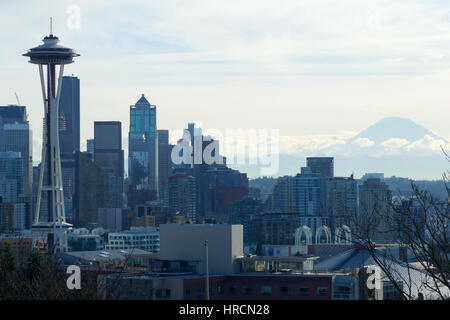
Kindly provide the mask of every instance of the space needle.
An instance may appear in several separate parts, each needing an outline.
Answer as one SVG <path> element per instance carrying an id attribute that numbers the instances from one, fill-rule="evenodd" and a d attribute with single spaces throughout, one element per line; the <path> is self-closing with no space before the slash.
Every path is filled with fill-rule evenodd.
<path id="1" fill-rule="evenodd" d="M 65 64 L 73 63 L 73 58 L 79 56 L 74 50 L 63 46 L 59 45 L 60 40 L 52 34 L 52 22 L 50 18 L 50 34 L 43 39 L 43 44 L 39 46 L 29 49 L 23 56 L 29 57 L 29 63 L 38 64 L 44 105 L 44 136 L 42 150 L 42 159 L 39 180 L 39 184 L 35 215 L 35 220 L 32 226 L 33 231 L 34 230 L 48 235 L 48 243 L 49 253 L 53 253 L 67 251 L 67 231 L 73 226 L 66 222 L 64 206 L 64 199 L 59 145 L 58 112 L 62 78 Z M 48 202 L 48 221 L 40 221 L 41 200 L 46 193 Z M 57 64 L 59 67 L 59 73 L 58 78 L 56 78 Z"/>

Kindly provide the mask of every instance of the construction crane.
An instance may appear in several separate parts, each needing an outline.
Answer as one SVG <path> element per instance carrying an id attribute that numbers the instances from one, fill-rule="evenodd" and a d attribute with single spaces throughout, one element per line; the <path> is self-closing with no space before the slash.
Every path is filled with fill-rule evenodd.
<path id="1" fill-rule="evenodd" d="M 15 91 L 15 95 L 18 105 L 21 105 L 20 100 L 19 102 L 19 98 L 16 92 Z"/>

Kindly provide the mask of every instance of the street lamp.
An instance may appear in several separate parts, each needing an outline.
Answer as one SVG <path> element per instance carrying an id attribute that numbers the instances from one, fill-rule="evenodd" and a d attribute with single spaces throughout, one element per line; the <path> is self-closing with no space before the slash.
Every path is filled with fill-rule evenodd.
<path id="1" fill-rule="evenodd" d="M 205 240 L 204 244 L 205 248 L 206 264 L 206 300 L 210 300 L 209 293 L 209 280 L 208 257 L 208 240 Z"/>

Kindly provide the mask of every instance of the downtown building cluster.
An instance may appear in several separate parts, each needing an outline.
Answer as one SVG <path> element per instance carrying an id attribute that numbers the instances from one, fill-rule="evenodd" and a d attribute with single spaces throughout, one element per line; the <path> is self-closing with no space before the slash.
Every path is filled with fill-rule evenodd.
<path id="1" fill-rule="evenodd" d="M 220 152 L 219 143 L 189 122 L 182 138 L 174 146 L 170 142 L 170 132 L 157 127 L 157 106 L 151 104 L 143 94 L 129 109 L 128 150 L 126 160 L 123 146 L 122 125 L 121 121 L 94 121 L 94 138 L 86 140 L 86 150 L 80 149 L 80 80 L 74 76 L 63 76 L 61 80 L 58 118 L 45 117 L 43 123 L 43 142 L 50 159 L 44 168 L 40 165 L 33 166 L 31 130 L 24 105 L 0 106 L 0 246 L 11 246 L 19 262 L 24 260 L 33 247 L 57 257 L 63 266 L 78 265 L 93 281 L 102 297 L 119 297 L 130 299 L 360 299 L 399 298 L 399 294 L 387 280 L 382 287 L 372 291 L 364 285 L 370 275 L 366 267 L 374 264 L 371 256 L 352 239 L 358 221 L 368 219 L 371 229 L 370 239 L 391 255 L 396 255 L 402 263 L 392 263 L 397 272 L 412 272 L 402 264 L 408 263 L 408 249 L 397 245 L 398 235 L 389 231 L 380 216 L 413 211 L 419 220 L 424 213 L 411 197 L 394 206 L 392 192 L 381 174 L 368 174 L 358 181 L 353 177 L 335 177 L 333 157 L 309 157 L 297 175 L 280 177 L 268 193 L 262 195 L 262 190 L 250 187 L 247 175 L 229 167 Z M 26 55 L 39 62 L 45 49 L 46 54 L 66 50 L 71 57 L 77 55 L 66 48 L 57 46 L 58 38 L 51 35 L 44 39 L 44 45 L 31 49 Z M 53 250 L 56 221 L 66 229 L 58 233 L 68 237 L 58 242 L 58 251 Z M 203 155 L 207 150 L 216 161 L 196 160 L 196 153 Z M 31 227 L 47 226 L 47 237 L 37 234 Z M 413 270 L 412 281 L 422 281 L 423 271 Z M 45 101 L 48 110 L 57 96 Z M 109 284 L 118 282 L 121 286 L 112 288 Z M 179 151 L 180 144 L 188 146 Z M 173 158 L 188 160 L 180 162 Z"/>

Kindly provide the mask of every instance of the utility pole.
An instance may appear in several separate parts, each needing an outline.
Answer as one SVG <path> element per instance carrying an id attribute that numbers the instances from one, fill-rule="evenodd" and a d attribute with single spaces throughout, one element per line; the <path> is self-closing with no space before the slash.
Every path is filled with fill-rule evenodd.
<path id="1" fill-rule="evenodd" d="M 204 244 L 205 248 L 205 252 L 206 260 L 205 258 L 206 264 L 206 300 L 210 300 L 209 291 L 209 274 L 208 263 L 209 265 L 208 258 L 208 240 L 205 240 Z"/>

